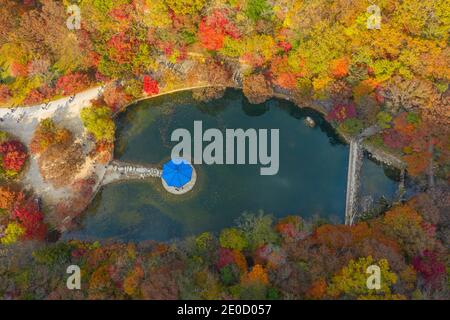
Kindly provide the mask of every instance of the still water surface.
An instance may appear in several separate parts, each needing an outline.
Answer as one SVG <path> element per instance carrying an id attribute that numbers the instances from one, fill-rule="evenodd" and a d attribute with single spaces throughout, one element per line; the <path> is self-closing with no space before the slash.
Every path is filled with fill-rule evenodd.
<path id="1" fill-rule="evenodd" d="M 241 91 L 229 90 L 223 98 L 209 103 L 201 103 L 192 99 L 189 91 L 139 102 L 120 115 L 117 121 L 117 131 L 115 157 L 119 160 L 160 166 L 170 158 L 171 149 L 176 143 L 170 141 L 171 132 L 178 128 L 185 128 L 192 132 L 194 120 L 203 121 L 203 129 L 216 128 L 223 130 L 227 128 L 280 129 L 280 163 L 278 175 L 262 177 L 259 173 L 260 165 L 195 165 L 198 179 L 193 191 L 181 196 L 177 196 L 167 193 L 162 187 L 160 179 L 137 181 L 108 185 L 99 193 L 86 213 L 80 229 L 63 235 L 67 239 L 111 239 L 127 241 L 157 240 L 163 241 L 209 231 L 217 231 L 232 224 L 245 211 L 254 212 L 263 211 L 277 217 L 296 214 L 306 218 L 316 215 L 341 223 L 344 218 L 348 154 L 349 147 L 340 141 L 328 123 L 317 113 L 308 109 L 300 109 L 288 101 L 273 99 L 261 105 L 250 105 Z M 387 175 L 388 170 L 365 158 L 362 173 L 361 190 L 363 195 L 370 195 L 376 200 L 382 196 L 390 199 L 395 193 L 398 184 Z M 306 115 L 311 117 L 318 123 L 314 129 L 309 127 L 303 122 Z"/>

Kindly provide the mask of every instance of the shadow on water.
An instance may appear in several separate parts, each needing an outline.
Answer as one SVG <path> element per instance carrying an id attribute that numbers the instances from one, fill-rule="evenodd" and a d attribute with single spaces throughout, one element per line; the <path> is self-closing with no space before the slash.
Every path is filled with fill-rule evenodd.
<path id="1" fill-rule="evenodd" d="M 182 196 L 171 195 L 164 190 L 159 179 L 128 182 L 106 186 L 88 209 L 80 229 L 66 234 L 64 238 L 101 239 L 110 238 L 131 241 L 153 240 L 164 241 L 208 231 L 216 231 L 229 226 L 245 211 L 256 212 L 260 210 L 279 218 L 288 215 L 300 215 L 306 218 L 314 216 L 343 222 L 345 201 L 348 154 L 349 147 L 343 143 L 332 128 L 319 113 L 311 109 L 299 108 L 289 101 L 273 99 L 258 105 L 251 105 L 239 90 L 227 90 L 223 98 L 206 103 L 194 101 L 188 91 L 139 102 L 118 116 L 115 156 L 119 160 L 160 165 L 170 157 L 171 148 L 177 143 L 170 140 L 171 133 L 178 128 L 187 128 L 192 134 L 194 121 L 202 120 L 204 130 L 215 127 L 222 131 L 227 128 L 280 129 L 280 161 L 279 172 L 272 176 L 260 176 L 260 165 L 195 165 L 198 175 L 198 180 L 193 190 Z M 371 161 L 364 161 L 362 176 L 362 192 L 377 197 L 381 196 L 392 197 L 395 193 L 397 185 L 383 167 Z M 308 115 L 317 123 L 314 128 L 308 127 L 303 121 Z"/>

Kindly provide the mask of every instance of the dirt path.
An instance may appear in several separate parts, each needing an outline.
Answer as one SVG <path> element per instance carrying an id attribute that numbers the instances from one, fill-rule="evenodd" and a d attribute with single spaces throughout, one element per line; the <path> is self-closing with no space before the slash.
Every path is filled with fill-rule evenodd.
<path id="1" fill-rule="evenodd" d="M 66 97 L 44 104 L 28 107 L 4 108 L 0 108 L 0 130 L 8 132 L 19 139 L 27 146 L 30 144 L 33 134 L 40 121 L 46 118 L 51 118 L 57 123 L 69 129 L 74 135 L 75 139 L 85 144 L 86 148 L 89 148 L 88 138 L 80 117 L 80 111 L 85 107 L 89 105 L 91 100 L 97 97 L 102 92 L 102 87 L 95 87 L 70 97 Z M 68 188 L 55 188 L 50 184 L 44 181 L 39 171 L 36 157 L 31 155 L 28 167 L 22 178 L 22 182 L 26 188 L 33 189 L 36 195 L 40 197 L 46 205 L 54 205 L 61 201 L 70 197 L 71 193 Z M 101 167 L 93 166 L 89 157 L 87 157 L 86 162 L 82 169 L 79 178 L 90 175 L 96 170 L 98 175 L 102 176 Z"/>
<path id="2" fill-rule="evenodd" d="M 24 143 L 28 145 L 30 143 L 34 130 L 41 120 L 47 118 L 53 118 L 56 122 L 60 123 L 72 131 L 76 137 L 84 132 L 84 128 L 79 116 L 81 109 L 89 105 L 89 101 L 97 97 L 102 92 L 102 87 L 95 87 L 69 97 L 65 97 L 48 103 L 27 107 L 5 108 L 0 108 L 0 129 L 9 132 L 20 139 Z"/>

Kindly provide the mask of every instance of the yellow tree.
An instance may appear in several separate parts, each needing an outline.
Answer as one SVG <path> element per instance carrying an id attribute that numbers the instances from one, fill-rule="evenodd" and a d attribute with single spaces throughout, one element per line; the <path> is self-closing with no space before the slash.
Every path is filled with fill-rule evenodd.
<path id="1" fill-rule="evenodd" d="M 327 294 L 334 298 L 367 299 L 401 299 L 405 297 L 391 293 L 391 286 L 397 282 L 397 275 L 390 271 L 388 261 L 384 259 L 376 261 L 370 256 L 366 257 L 362 257 L 357 260 L 350 260 L 350 262 L 336 274 L 332 278 L 331 282 L 327 289 Z M 368 279 L 372 274 L 367 273 L 368 267 L 374 265 L 378 267 L 380 271 L 380 289 L 369 289 L 368 283 Z"/>
<path id="2" fill-rule="evenodd" d="M 170 8 L 174 11 L 175 14 L 184 15 L 195 15 L 199 13 L 203 8 L 206 2 L 205 0 L 166 0 L 166 2 Z"/>
<path id="3" fill-rule="evenodd" d="M 0 238 L 0 243 L 4 245 L 9 245 L 14 243 L 25 233 L 25 229 L 22 226 L 15 222 L 10 222 L 12 223 L 9 223 L 4 232 L 4 236 Z"/>

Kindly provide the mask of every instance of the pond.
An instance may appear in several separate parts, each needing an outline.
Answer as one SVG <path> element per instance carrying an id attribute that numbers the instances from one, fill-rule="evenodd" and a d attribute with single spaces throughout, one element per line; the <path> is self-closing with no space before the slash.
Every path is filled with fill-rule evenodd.
<path id="1" fill-rule="evenodd" d="M 169 159 L 172 147 L 177 143 L 170 141 L 171 133 L 178 128 L 187 128 L 192 134 L 194 121 L 202 120 L 204 129 L 217 128 L 223 131 L 227 128 L 280 129 L 279 173 L 271 176 L 260 175 L 260 165 L 195 165 L 198 177 L 193 190 L 183 195 L 172 195 L 163 188 L 160 179 L 121 182 L 105 186 L 98 194 L 86 213 L 80 229 L 65 234 L 64 238 L 90 239 L 110 239 L 128 241 L 154 240 L 165 241 L 207 231 L 213 232 L 232 225 L 243 212 L 263 212 L 278 217 L 290 215 L 299 215 L 307 219 L 316 216 L 335 222 L 344 222 L 348 153 L 349 147 L 338 138 L 329 124 L 315 111 L 297 107 L 289 101 L 273 99 L 259 105 L 251 105 L 239 90 L 228 90 L 223 98 L 208 103 L 196 102 L 189 91 L 142 101 L 131 107 L 118 117 L 115 158 L 124 161 L 145 164 L 154 164 L 159 168 Z M 376 201 L 379 197 L 393 198 L 398 184 L 389 170 L 366 158 L 362 169 L 361 190 L 363 197 L 369 195 Z M 313 128 L 308 127 L 304 120 L 307 115 L 318 124 Z"/>

